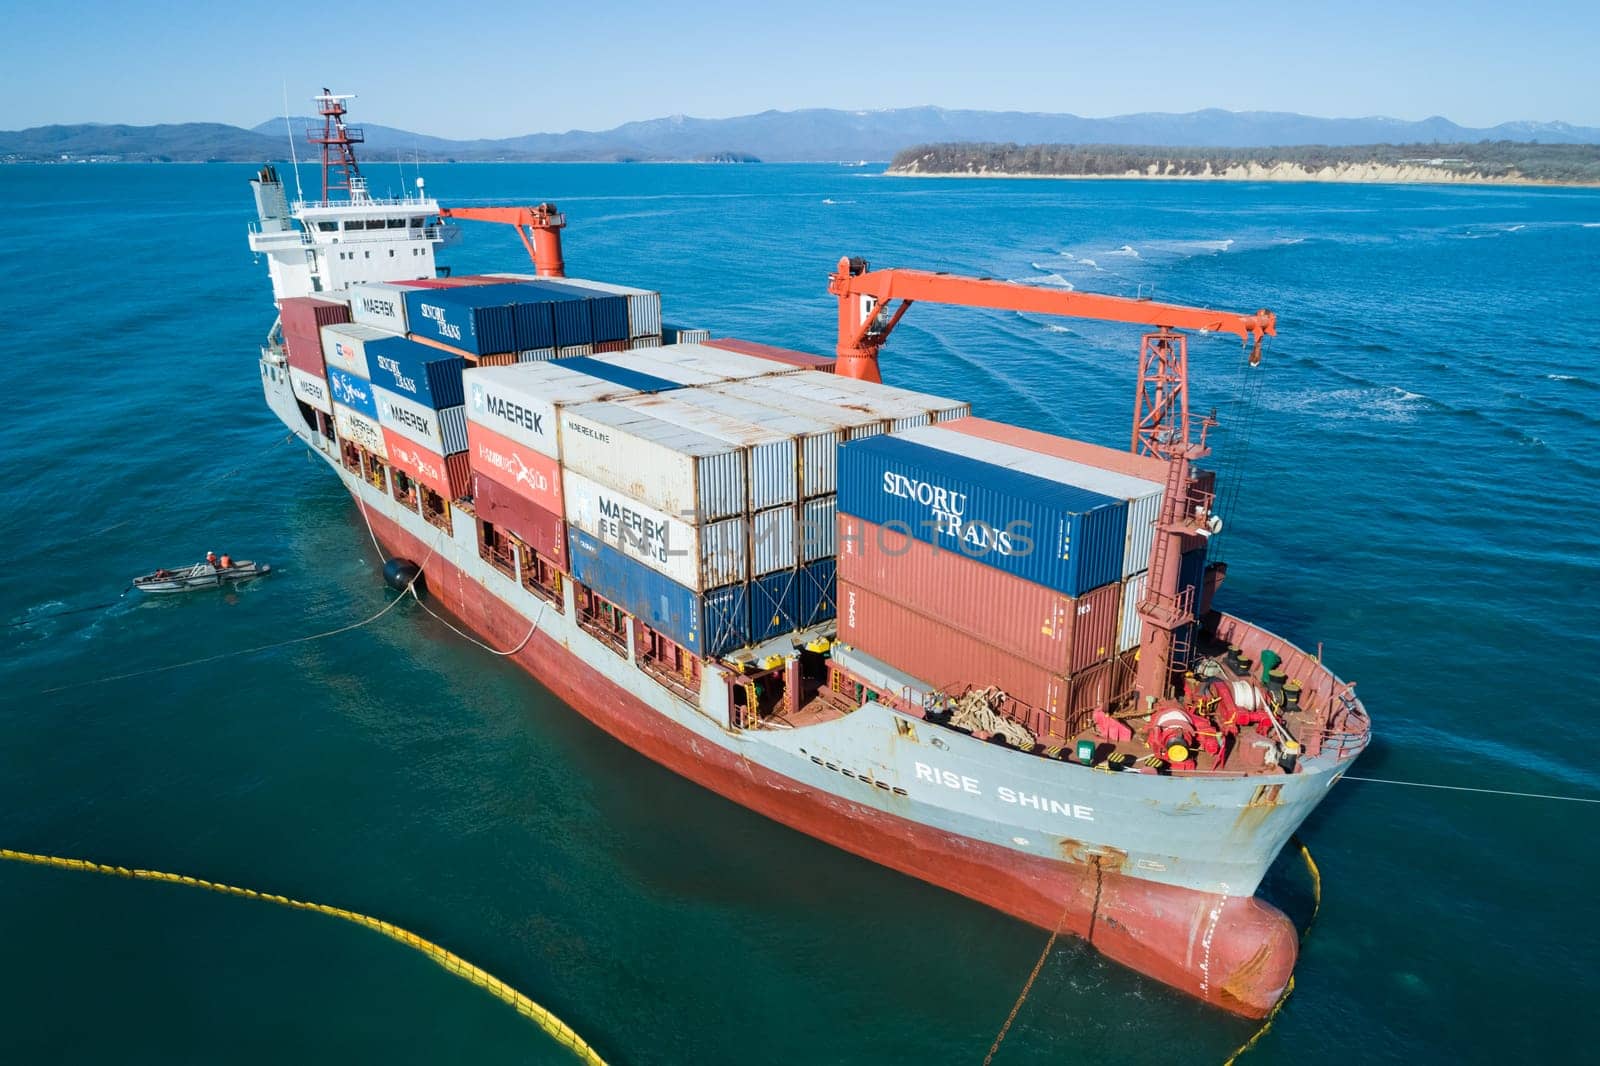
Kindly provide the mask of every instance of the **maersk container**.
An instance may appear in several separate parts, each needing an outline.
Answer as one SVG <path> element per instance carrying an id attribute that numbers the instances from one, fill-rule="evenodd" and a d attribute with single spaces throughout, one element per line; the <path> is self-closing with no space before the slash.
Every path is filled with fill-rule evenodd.
<path id="1" fill-rule="evenodd" d="M 838 638 L 906 673 L 926 681 L 942 694 L 957 696 L 970 689 L 996 686 L 1010 697 L 1060 721 L 1068 714 L 1069 682 L 1048 669 L 916 611 L 889 597 L 880 596 L 842 578 L 838 580 Z"/>
<path id="2" fill-rule="evenodd" d="M 289 368 L 289 376 L 293 392 L 301 401 L 314 408 L 328 414 L 332 413 L 331 398 L 328 386 L 324 377 L 310 374 L 291 364 Z"/>
<path id="3" fill-rule="evenodd" d="M 346 303 L 323 298 L 306 296 L 285 298 L 279 302 L 281 329 L 286 336 L 292 334 L 297 337 L 308 338 L 318 337 L 323 326 L 351 322 L 351 309 Z"/>
<path id="4" fill-rule="evenodd" d="M 557 461 L 524 444 L 510 440 L 475 422 L 468 422 L 467 427 L 469 465 L 475 473 L 484 475 L 503 487 L 520 495 L 532 504 L 559 517 L 565 508 L 561 485 L 561 469 Z"/>
<path id="5" fill-rule="evenodd" d="M 359 412 L 376 421 L 378 417 L 378 411 L 372 385 L 366 380 L 333 367 L 328 367 L 328 381 L 331 394 L 334 401 Z"/>
<path id="6" fill-rule="evenodd" d="M 1160 519 L 1164 494 L 1164 482 L 1137 478 L 1010 444 L 946 431 L 941 425 L 906 431 L 904 438 L 920 444 L 963 455 L 994 465 L 1032 474 L 1070 486 L 1125 500 L 1128 506 L 1122 566 L 1119 578 L 1130 576 L 1149 567 L 1155 528 Z"/>
<path id="7" fill-rule="evenodd" d="M 750 614 L 750 643 L 757 644 L 799 629 L 799 612 L 801 576 L 798 570 L 791 568 L 785 571 L 774 572 L 753 579 L 749 586 Z"/>
<path id="8" fill-rule="evenodd" d="M 801 509 L 801 535 L 803 560 L 808 563 L 835 556 L 837 552 L 837 535 L 838 523 L 836 494 L 806 500 Z"/>
<path id="9" fill-rule="evenodd" d="M 835 427 L 840 442 L 888 432 L 889 421 L 858 406 L 841 405 L 775 388 L 776 383 L 790 379 L 771 376 L 709 385 L 701 391 L 731 396 L 758 404 L 775 412 L 790 412 Z M 817 483 L 818 494 L 836 491 L 836 475 L 829 474 L 831 481 Z M 829 463 L 836 468 L 837 460 L 835 456 Z"/>
<path id="10" fill-rule="evenodd" d="M 755 512 L 750 517 L 750 573 L 752 577 L 783 570 L 793 570 L 800 560 L 796 542 L 797 531 L 796 526 L 797 512 L 793 504 Z"/>
<path id="11" fill-rule="evenodd" d="M 382 428 L 375 420 L 336 401 L 332 404 L 335 429 L 340 439 L 350 441 L 387 460 L 387 451 Z"/>
<path id="12" fill-rule="evenodd" d="M 841 406 L 855 406 L 870 411 L 886 421 L 890 432 L 897 432 L 970 415 L 970 403 L 836 375 L 826 377 L 800 372 L 774 378 L 769 384 L 772 389 L 792 395 L 821 400 Z"/>
<path id="13" fill-rule="evenodd" d="M 533 501 L 523 492 L 503 484 L 498 479 L 474 469 L 471 481 L 472 503 L 478 519 L 510 532 L 562 569 L 566 569 L 568 564 L 567 532 L 565 523 L 559 512 L 553 512 Z"/>
<path id="14" fill-rule="evenodd" d="M 442 455 L 449 451 L 462 449 L 447 449 L 440 426 L 439 413 L 380 387 L 371 386 L 379 424 L 405 438 Z"/>
<path id="15" fill-rule="evenodd" d="M 615 491 L 692 524 L 745 514 L 747 494 L 745 450 L 709 435 L 674 424 L 615 402 L 606 401 L 568 406 L 562 410 L 559 426 L 561 461 L 566 470 L 575 471 Z"/>
<path id="16" fill-rule="evenodd" d="M 812 354 L 734 338 L 717 338 L 704 342 L 707 346 L 750 355 L 804 369 L 833 373 L 837 364 L 837 358 Z"/>
<path id="17" fill-rule="evenodd" d="M 521 347 L 537 347 L 533 345 L 519 346 L 516 341 L 514 307 L 521 286 L 510 284 L 469 286 L 439 289 L 410 290 L 405 293 L 406 311 L 411 333 L 473 355 L 487 355 L 517 351 Z"/>
<path id="18" fill-rule="evenodd" d="M 842 579 L 1060 675 L 1072 675 L 1116 654 L 1121 585 L 1113 582 L 1076 598 L 995 569 L 956 552 L 936 547 L 849 515 L 839 517 L 838 575 Z"/>
<path id="19" fill-rule="evenodd" d="M 839 511 L 879 525 L 895 523 L 925 542 L 978 559 L 985 564 L 1074 597 L 1119 579 L 1125 550 L 1127 502 L 888 435 L 849 442 L 840 448 Z"/>
<path id="20" fill-rule="evenodd" d="M 569 527 L 570 565 L 573 578 L 691 652 L 704 657 L 720 656 L 749 643 L 749 609 L 746 584 L 739 584 L 698 593 L 633 560 L 601 540 L 581 530 Z"/>
<path id="21" fill-rule="evenodd" d="M 1170 470 L 1167 461 L 1152 456 L 1071 439 L 973 416 L 942 422 L 941 427 L 971 436 L 1014 445 L 1033 451 L 1165 485 Z M 1215 496 L 1215 471 L 1191 468 L 1196 490 L 1205 497 Z"/>
<path id="22" fill-rule="evenodd" d="M 461 405 L 465 402 L 462 375 L 468 365 L 466 359 L 444 355 L 436 349 L 399 336 L 367 341 L 365 347 L 369 379 L 376 385 L 405 396 L 417 403 L 437 410 Z"/>
<path id="23" fill-rule="evenodd" d="M 393 467 L 448 499 L 457 499 L 470 495 L 470 471 L 465 454 L 446 456 L 424 447 L 384 426 L 383 431 L 387 457 Z"/>
<path id="24" fill-rule="evenodd" d="M 405 297 L 408 288 L 393 283 L 359 283 L 349 286 L 350 310 L 352 322 L 379 328 L 393 334 L 404 334 L 410 331 L 407 323 Z"/>
<path id="25" fill-rule="evenodd" d="M 584 371 L 566 363 L 555 361 L 472 368 L 463 373 L 468 402 L 467 418 L 555 459 L 560 457 L 558 423 L 558 412 L 564 405 L 628 396 L 640 391 L 640 378 L 664 388 L 676 387 L 673 383 L 636 374 L 623 384 Z"/>
<path id="26" fill-rule="evenodd" d="M 797 621 L 802 628 L 820 624 L 834 618 L 836 611 L 836 580 L 835 559 L 823 558 L 799 567 L 799 602 L 797 612 Z"/>
<path id="27" fill-rule="evenodd" d="M 568 289 L 579 289 L 594 293 L 624 297 L 626 301 L 625 311 L 628 327 L 627 337 L 659 336 L 661 332 L 661 300 L 659 292 L 639 288 L 565 276 L 558 279 L 542 279 L 535 275 L 519 274 L 496 275 L 506 279 L 532 282 L 553 281 Z"/>
<path id="28" fill-rule="evenodd" d="M 562 467 L 563 515 L 570 527 L 590 534 L 632 559 L 697 592 L 747 580 L 747 522 L 741 517 L 694 525 L 586 477 L 569 466 Z"/>

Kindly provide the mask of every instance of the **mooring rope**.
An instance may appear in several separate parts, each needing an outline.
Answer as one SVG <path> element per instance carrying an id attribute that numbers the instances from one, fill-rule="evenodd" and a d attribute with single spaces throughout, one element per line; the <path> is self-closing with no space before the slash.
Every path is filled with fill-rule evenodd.
<path id="1" fill-rule="evenodd" d="M 1070 897 L 1058 918 L 1044 947 L 1022 989 L 996 1036 L 983 1062 L 983 1066 L 990 1066 L 1029 994 L 1043 967 L 1053 950 L 1071 907 L 1073 901 Z M 1099 868 L 1097 864 L 1096 868 L 1098 876 Z"/>
<path id="2" fill-rule="evenodd" d="M 1525 798 L 1589 804 L 1600 804 L 1600 798 L 1583 797 L 1534 793 L 1433 783 L 1362 777 L 1345 774 L 1341 779 L 1347 781 L 1396 785 L 1400 786 L 1485 794 L 1519 798 Z"/>
<path id="3" fill-rule="evenodd" d="M 437 944 L 392 923 L 350 910 L 168 872 L 108 865 L 87 860 L 45 855 L 0 848 L 0 860 L 113 876 L 132 880 L 155 881 L 195 887 L 226 895 L 265 901 L 296 910 L 312 911 L 365 927 L 423 954 L 445 970 L 489 992 L 527 1018 L 589 1066 L 606 1066 L 604 1060 L 570 1027 L 549 1010 L 486 971 Z"/>

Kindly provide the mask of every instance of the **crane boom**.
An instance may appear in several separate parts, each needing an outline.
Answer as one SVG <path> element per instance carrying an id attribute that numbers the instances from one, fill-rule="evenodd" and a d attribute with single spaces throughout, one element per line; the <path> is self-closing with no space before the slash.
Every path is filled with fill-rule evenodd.
<path id="1" fill-rule="evenodd" d="M 531 206 L 505 207 L 470 207 L 440 208 L 440 217 L 508 224 L 515 228 L 535 266 L 536 275 L 547 277 L 565 277 L 560 232 L 566 223 L 565 217 L 552 202 Z"/>
<path id="2" fill-rule="evenodd" d="M 1245 314 L 917 270 L 869 270 L 865 259 L 844 257 L 829 280 L 829 292 L 839 298 L 837 374 L 879 382 L 878 352 L 913 302 L 923 302 L 1010 310 L 1142 325 L 1155 328 L 1142 341 L 1131 448 L 1164 459 L 1169 464 L 1161 514 L 1156 524 L 1144 596 L 1137 606 L 1144 623 L 1135 688 L 1152 704 L 1170 693 L 1174 666 L 1185 650 L 1178 637 L 1195 618 L 1191 592 L 1179 589 L 1180 560 L 1184 547 L 1221 528 L 1209 513 L 1210 501 L 1192 499 L 1191 462 L 1208 454 L 1204 437 L 1211 420 L 1204 419 L 1199 442 L 1191 441 L 1188 407 L 1187 337 L 1178 330 L 1234 333 L 1249 347 L 1250 364 L 1258 365 L 1264 338 L 1277 335 L 1275 314 L 1266 310 Z"/>

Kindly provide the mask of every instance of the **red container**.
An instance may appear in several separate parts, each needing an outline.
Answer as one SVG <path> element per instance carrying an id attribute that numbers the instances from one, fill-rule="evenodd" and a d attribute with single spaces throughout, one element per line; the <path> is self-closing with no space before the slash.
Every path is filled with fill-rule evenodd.
<path id="1" fill-rule="evenodd" d="M 472 476 L 472 493 L 474 506 L 480 519 L 513 533 L 535 550 L 563 569 L 567 568 L 566 528 L 561 516 L 535 504 L 519 493 L 476 470 Z"/>
<path id="2" fill-rule="evenodd" d="M 284 344 L 289 365 L 320 378 L 325 378 L 324 357 L 319 332 L 306 336 L 284 331 Z"/>
<path id="3" fill-rule="evenodd" d="M 471 475 L 467 453 L 456 453 L 449 456 L 441 456 L 429 449 L 425 448 L 385 427 L 383 431 L 385 447 L 390 463 L 415 480 L 452 500 L 470 495 Z"/>
<path id="4" fill-rule="evenodd" d="M 838 578 L 899 603 L 999 649 L 1057 674 L 1074 674 L 1117 654 L 1117 612 L 1122 606 L 1122 583 L 1107 584 L 1074 598 L 964 556 L 843 513 L 838 516 Z"/>
<path id="5" fill-rule="evenodd" d="M 914 610 L 892 598 L 878 595 L 840 578 L 837 586 L 838 638 L 941 691 L 954 695 L 974 687 L 995 686 L 1043 715 L 1065 721 L 1070 707 L 1070 685 L 1066 678 Z"/>
<path id="6" fill-rule="evenodd" d="M 299 337 L 319 337 L 321 326 L 350 322 L 350 310 L 347 304 L 314 297 L 294 297 L 283 299 L 279 304 L 282 330 L 286 337 L 292 335 Z M 317 350 L 320 358 L 320 340 Z"/>
<path id="7" fill-rule="evenodd" d="M 837 358 L 821 356 L 733 338 L 719 338 L 705 342 L 708 346 L 767 359 L 788 365 L 807 368 L 829 373 L 835 372 Z"/>
<path id="8" fill-rule="evenodd" d="M 969 416 L 937 424 L 940 428 L 1014 446 L 1108 471 L 1165 484 L 1167 480 L 1168 463 L 1157 458 L 1061 437 L 1004 423 Z M 1196 469 L 1194 473 L 1197 489 L 1209 495 L 1215 492 L 1215 471 Z"/>
<path id="9" fill-rule="evenodd" d="M 534 505 L 559 515 L 565 512 L 560 466 L 558 461 L 469 420 L 467 427 L 469 465 L 474 472 L 483 474 L 502 486 L 518 493 Z"/>
<path id="10" fill-rule="evenodd" d="M 1121 583 L 1108 584 L 1075 599 L 970 558 L 852 516 L 838 516 L 838 578 L 902 605 L 1057 674 L 1072 675 L 1116 654 Z"/>

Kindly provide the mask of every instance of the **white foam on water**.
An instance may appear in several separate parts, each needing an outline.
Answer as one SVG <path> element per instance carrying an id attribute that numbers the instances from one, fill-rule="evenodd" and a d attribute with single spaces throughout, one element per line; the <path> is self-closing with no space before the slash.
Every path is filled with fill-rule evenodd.
<path id="1" fill-rule="evenodd" d="M 1428 402 L 1425 396 L 1396 387 L 1353 388 L 1330 390 L 1308 389 L 1295 392 L 1276 394 L 1262 400 L 1264 406 L 1282 413 L 1311 413 L 1325 418 L 1350 421 L 1359 420 L 1392 423 L 1412 421 L 1424 410 Z"/>
<path id="2" fill-rule="evenodd" d="M 1126 244 L 1117 249 L 1103 254 L 1107 255 L 1128 257 L 1137 259 L 1141 257 L 1139 252 L 1130 245 Z"/>

